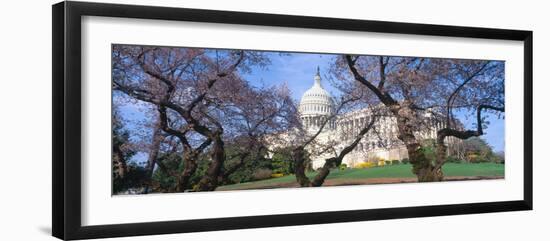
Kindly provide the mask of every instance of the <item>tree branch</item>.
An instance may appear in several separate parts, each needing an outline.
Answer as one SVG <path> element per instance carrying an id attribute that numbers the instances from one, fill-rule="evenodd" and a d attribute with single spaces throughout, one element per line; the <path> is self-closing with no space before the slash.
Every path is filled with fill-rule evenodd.
<path id="1" fill-rule="evenodd" d="M 445 146 L 445 138 L 450 136 L 458 138 L 463 140 L 472 137 L 480 136 L 484 134 L 483 131 L 483 123 L 481 113 L 484 109 L 490 109 L 496 111 L 504 112 L 506 108 L 502 107 L 497 107 L 489 105 L 479 105 L 476 110 L 477 114 L 477 130 L 463 130 L 465 131 L 455 129 L 448 127 L 442 129 L 437 132 L 437 138 L 436 143 L 441 150 L 438 151 L 444 150 Z M 434 169 L 437 170 L 445 163 L 444 160 L 438 160 Z M 440 159 L 443 157 L 437 157 Z"/>
<path id="2" fill-rule="evenodd" d="M 447 101 L 447 107 L 446 126 L 450 128 L 450 121 L 452 113 L 452 111 L 451 107 L 459 92 L 463 87 L 477 76 L 483 71 L 488 64 L 490 62 L 486 61 L 484 65 L 465 79 L 451 94 L 448 98 Z"/>
<path id="3" fill-rule="evenodd" d="M 358 71 L 355 66 L 356 58 L 354 61 L 350 55 L 345 55 L 345 57 L 347 61 L 348 66 L 350 70 L 354 76 L 355 79 L 361 83 L 369 88 L 384 104 L 389 105 L 393 105 L 398 103 L 390 96 L 384 93 L 365 78 Z"/>

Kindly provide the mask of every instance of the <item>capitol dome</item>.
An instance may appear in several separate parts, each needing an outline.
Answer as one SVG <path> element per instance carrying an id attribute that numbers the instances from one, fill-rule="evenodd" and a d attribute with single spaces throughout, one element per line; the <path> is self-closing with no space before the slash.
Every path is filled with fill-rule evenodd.
<path id="1" fill-rule="evenodd" d="M 315 76 L 314 77 L 314 83 L 312 87 L 305 92 L 302 96 L 299 107 L 300 113 L 302 117 L 307 116 L 313 116 L 328 115 L 332 114 L 333 110 L 333 101 L 331 95 L 322 87 L 320 74 L 319 73 L 319 67 Z"/>

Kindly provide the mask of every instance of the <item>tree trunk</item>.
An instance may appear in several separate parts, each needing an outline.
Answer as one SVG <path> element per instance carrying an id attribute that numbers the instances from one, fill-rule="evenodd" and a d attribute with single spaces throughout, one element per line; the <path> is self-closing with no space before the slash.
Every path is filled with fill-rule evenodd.
<path id="1" fill-rule="evenodd" d="M 442 167 L 446 160 L 447 156 L 447 147 L 444 141 L 444 138 L 440 139 L 438 138 L 436 142 L 436 161 L 435 166 L 433 171 L 437 174 L 439 175 L 440 181 L 443 180 L 444 176 L 442 171 Z"/>
<path id="2" fill-rule="evenodd" d="M 155 127 L 153 133 L 151 145 L 149 151 L 149 152 L 146 169 L 146 179 L 145 184 L 144 193 L 149 193 L 152 184 L 152 180 L 154 168 L 158 157 L 160 146 L 162 139 L 160 124 L 158 123 Z"/>
<path id="3" fill-rule="evenodd" d="M 193 174 L 196 172 L 197 166 L 196 162 L 198 155 L 197 153 L 187 153 L 185 154 L 184 155 L 184 168 L 181 174 L 178 178 L 176 187 L 176 191 L 179 192 L 184 192 L 189 184 L 189 182 Z"/>
<path id="4" fill-rule="evenodd" d="M 211 162 L 206 172 L 205 176 L 200 180 L 195 189 L 195 191 L 214 191 L 217 187 L 219 183 L 218 181 L 225 159 L 225 154 L 224 143 L 221 138 L 221 134 L 217 133 L 213 138 L 213 142 L 211 156 Z"/>
<path id="5" fill-rule="evenodd" d="M 159 126 L 156 126 L 153 133 L 152 140 L 150 147 L 149 152 L 146 169 L 147 171 L 147 178 L 151 178 L 158 155 L 160 147 L 160 144 L 162 140 L 161 129 Z"/>
<path id="6" fill-rule="evenodd" d="M 113 157 L 114 166 L 116 170 L 115 172 L 116 174 L 119 178 L 123 178 L 125 177 L 128 170 L 127 164 L 122 151 L 119 145 L 114 144 L 113 147 L 113 153 L 115 154 Z"/>
<path id="7" fill-rule="evenodd" d="M 419 182 L 426 182 L 441 181 L 443 178 L 441 170 L 435 170 L 433 163 L 425 155 L 421 146 L 414 135 L 414 130 L 413 121 L 415 118 L 414 111 L 408 107 L 396 105 L 389 108 L 396 117 L 399 133 L 398 137 L 406 146 L 410 162 L 413 166 L 413 173 L 416 175 Z"/>
<path id="8" fill-rule="evenodd" d="M 342 159 L 337 157 L 333 157 L 326 160 L 323 166 L 319 171 L 317 175 L 315 176 L 313 182 L 312 180 L 311 186 L 316 187 L 317 187 L 321 186 L 324 182 L 326 178 L 330 173 L 330 168 L 336 167 L 340 165 Z"/>
<path id="9" fill-rule="evenodd" d="M 243 167 L 245 163 L 245 159 L 250 155 L 250 152 L 246 152 L 248 153 L 241 154 L 239 158 L 239 162 L 235 164 L 231 167 L 224 170 L 223 171 L 219 177 L 218 180 L 219 184 L 226 184 L 229 180 L 229 176 L 234 173 L 242 167 Z"/>
<path id="10" fill-rule="evenodd" d="M 294 168 L 295 174 L 297 181 L 301 187 L 307 187 L 311 186 L 311 183 L 309 179 L 305 174 L 306 165 L 305 162 L 305 152 L 303 147 L 297 147 L 292 151 L 292 155 L 294 162 Z"/>

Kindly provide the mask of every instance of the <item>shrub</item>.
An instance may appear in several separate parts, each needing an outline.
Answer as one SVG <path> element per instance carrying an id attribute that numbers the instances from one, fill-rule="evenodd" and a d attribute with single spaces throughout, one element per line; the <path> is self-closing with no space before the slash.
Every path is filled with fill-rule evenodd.
<path id="1" fill-rule="evenodd" d="M 377 165 L 380 166 L 385 166 L 386 164 L 386 162 L 382 159 L 378 161 Z"/>
<path id="2" fill-rule="evenodd" d="M 271 159 L 271 163 L 272 169 L 275 173 L 281 173 L 286 175 L 292 173 L 293 173 L 293 168 L 292 163 L 291 150 L 287 149 L 279 149 L 274 153 Z"/>
<path id="3" fill-rule="evenodd" d="M 342 170 L 344 170 L 348 168 L 346 164 L 344 163 L 343 163 L 339 165 L 339 169 Z"/>
<path id="4" fill-rule="evenodd" d="M 386 160 L 385 163 L 385 165 L 392 165 L 393 164 L 391 160 Z"/>
<path id="5" fill-rule="evenodd" d="M 400 164 L 400 161 L 398 160 L 393 160 L 391 161 L 392 163 L 390 164 L 395 165 Z"/>
<path id="6" fill-rule="evenodd" d="M 404 164 L 409 164 L 409 162 L 410 162 L 408 158 L 405 158 L 401 160 L 401 163 Z"/>
<path id="7" fill-rule="evenodd" d="M 284 174 L 280 173 L 275 173 L 271 174 L 272 179 L 273 178 L 276 178 L 284 176 Z"/>
<path id="8" fill-rule="evenodd" d="M 376 165 L 376 163 L 372 162 L 363 162 L 359 163 L 354 166 L 355 168 L 359 168 L 363 169 L 364 168 L 368 168 L 375 167 Z"/>
<path id="9" fill-rule="evenodd" d="M 449 163 L 459 163 L 463 162 L 463 161 L 453 156 L 449 156 L 446 158 L 446 162 Z"/>
<path id="10" fill-rule="evenodd" d="M 254 180 L 261 180 L 270 178 L 272 174 L 272 171 L 268 169 L 265 169 L 261 168 L 263 169 L 258 169 L 253 172 L 253 176 Z"/>
<path id="11" fill-rule="evenodd" d="M 473 163 L 477 163 L 481 162 L 480 159 L 479 155 L 476 153 L 468 153 L 466 157 L 467 158 L 469 162 Z"/>
<path id="12" fill-rule="evenodd" d="M 125 177 L 113 176 L 113 193 L 123 193 L 126 191 L 130 191 L 130 189 L 137 189 L 144 188 L 144 180 L 147 180 L 147 172 L 144 167 L 137 165 L 139 164 L 131 163 L 128 166 L 128 170 Z"/>

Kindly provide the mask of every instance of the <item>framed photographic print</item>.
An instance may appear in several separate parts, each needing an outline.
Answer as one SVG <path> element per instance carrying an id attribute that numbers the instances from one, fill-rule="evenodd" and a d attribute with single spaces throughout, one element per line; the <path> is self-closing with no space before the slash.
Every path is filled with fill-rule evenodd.
<path id="1" fill-rule="evenodd" d="M 526 31 L 269 14 L 78 2 L 67 1 L 53 5 L 53 236 L 63 239 L 79 239 L 344 222 L 524 210 L 532 210 L 532 31 Z"/>

